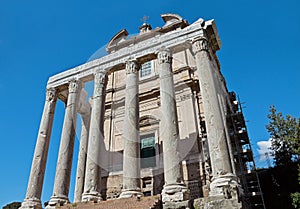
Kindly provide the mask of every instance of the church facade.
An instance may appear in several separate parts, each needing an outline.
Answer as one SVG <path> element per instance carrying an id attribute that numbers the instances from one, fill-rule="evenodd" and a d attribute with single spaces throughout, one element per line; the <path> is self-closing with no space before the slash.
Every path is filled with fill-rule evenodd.
<path id="1" fill-rule="evenodd" d="M 117 33 L 106 46 L 107 55 L 53 76 L 48 79 L 44 110 L 41 121 L 26 196 L 21 208 L 42 208 L 41 197 L 55 106 L 58 99 L 65 103 L 65 112 L 53 191 L 47 208 L 52 208 L 69 202 L 69 192 L 72 163 L 76 130 L 76 123 L 79 119 L 82 125 L 78 158 L 74 202 L 99 202 L 111 199 L 161 195 L 164 208 L 191 208 L 191 202 L 198 204 L 199 208 L 235 208 L 250 208 L 251 197 L 247 194 L 252 193 L 247 186 L 251 179 L 251 173 L 255 167 L 245 122 L 235 93 L 228 91 L 225 80 L 220 70 L 220 65 L 216 53 L 222 47 L 214 20 L 205 21 L 201 18 L 192 24 L 175 14 L 163 14 L 164 26 L 153 29 L 146 22 L 141 26 L 139 34 L 130 37 L 125 29 Z M 84 84 L 93 81 L 93 94 L 90 99 Z"/>

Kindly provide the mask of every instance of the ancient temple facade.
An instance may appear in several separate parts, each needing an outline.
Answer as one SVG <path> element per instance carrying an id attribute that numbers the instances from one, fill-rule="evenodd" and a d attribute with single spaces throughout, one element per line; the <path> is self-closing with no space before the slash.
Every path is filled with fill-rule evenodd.
<path id="1" fill-rule="evenodd" d="M 42 208 L 41 196 L 54 114 L 57 100 L 65 102 L 65 112 L 53 190 L 47 208 L 52 208 L 69 202 L 69 193 L 71 169 L 77 169 L 74 202 L 99 202 L 111 199 L 145 196 L 161 195 L 164 208 L 191 208 L 191 202 L 197 203 L 200 208 L 242 208 L 246 188 L 244 187 L 246 180 L 241 177 L 242 173 L 251 171 L 251 159 L 244 160 L 241 154 L 249 143 L 242 114 L 239 110 L 235 93 L 228 92 L 216 53 L 222 47 L 214 20 L 206 21 L 200 18 L 192 24 L 175 14 L 161 14 L 165 25 L 153 29 L 146 22 L 141 26 L 139 34 L 131 37 L 125 29 L 117 33 L 108 43 L 106 47 L 107 54 L 84 64 L 50 77 L 47 84 L 45 104 L 42 116 L 26 195 L 21 208 Z M 80 119 L 82 125 L 77 168 L 72 163 L 76 130 L 76 122 Z M 93 95 L 89 98 L 84 84 L 93 81 Z"/>

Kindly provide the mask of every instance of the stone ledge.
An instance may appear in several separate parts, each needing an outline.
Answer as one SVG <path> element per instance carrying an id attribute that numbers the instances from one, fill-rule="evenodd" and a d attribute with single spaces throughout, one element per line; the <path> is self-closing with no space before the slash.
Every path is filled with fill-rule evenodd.
<path id="1" fill-rule="evenodd" d="M 241 209 L 242 207 L 242 203 L 237 200 L 239 199 L 226 199 L 223 197 L 207 197 L 203 198 L 195 199 L 193 205 L 195 209 Z"/>
<path id="2" fill-rule="evenodd" d="M 157 196 L 142 197 L 138 198 L 136 197 L 130 198 L 126 198 L 116 199 L 112 200 L 102 201 L 98 203 L 88 202 L 84 203 L 84 202 L 69 204 L 67 204 L 63 206 L 56 206 L 56 209 L 161 209 L 162 207 L 161 201 L 161 197 L 159 195 Z"/>

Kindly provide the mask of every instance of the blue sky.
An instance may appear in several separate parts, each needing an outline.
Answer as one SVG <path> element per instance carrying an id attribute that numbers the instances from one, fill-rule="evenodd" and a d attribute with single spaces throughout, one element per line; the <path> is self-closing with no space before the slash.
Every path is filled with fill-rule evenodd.
<path id="1" fill-rule="evenodd" d="M 299 85 L 300 81 L 300 44 L 299 40 L 300 28 L 299 0 L 267 0 L 263 1 L 253 0 L 202 1 L 196 0 L 165 0 L 139 1 L 135 0 L 121 1 L 102 1 L 90 0 L 85 2 L 76 0 L 54 1 L 40 1 L 34 0 L 20 1 L 12 0 L 8 1 L 0 0 L 0 106 L 0 131 L 1 135 L 0 158 L 1 171 L 0 176 L 0 208 L 11 201 L 22 201 L 25 195 L 36 138 L 45 98 L 45 88 L 48 77 L 57 73 L 86 62 L 94 52 L 107 43 L 113 35 L 121 29 L 126 28 L 130 34 L 137 33 L 139 27 L 142 23 L 140 19 L 145 15 L 151 17 L 148 21 L 153 28 L 162 26 L 163 22 L 159 15 L 165 13 L 175 13 L 180 15 L 191 23 L 201 17 L 206 20 L 215 19 L 223 45 L 218 54 L 221 64 L 221 69 L 227 81 L 228 89 L 236 91 L 245 107 L 244 112 L 247 122 L 249 133 L 255 153 L 255 159 L 259 161 L 257 141 L 268 141 L 269 137 L 265 127 L 268 121 L 266 116 L 270 105 L 275 105 L 279 111 L 299 117 L 300 89 Z M 42 201 L 48 201 L 52 193 L 57 154 L 64 112 L 63 105 L 60 101 L 57 106 L 49 153 Z M 73 200 L 74 178 L 73 174 L 70 196 Z M 78 145 L 78 139 L 76 139 L 75 150 Z"/>

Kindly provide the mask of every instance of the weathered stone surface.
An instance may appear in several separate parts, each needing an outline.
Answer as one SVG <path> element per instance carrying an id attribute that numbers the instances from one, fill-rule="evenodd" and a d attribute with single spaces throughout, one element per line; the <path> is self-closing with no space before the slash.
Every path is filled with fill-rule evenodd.
<path id="1" fill-rule="evenodd" d="M 164 208 L 189 208 L 189 198 L 208 197 L 202 201 L 205 208 L 234 205 L 240 193 L 238 181 L 234 174 L 233 152 L 230 148 L 230 141 L 226 118 L 230 112 L 227 89 L 220 70 L 215 52 L 220 48 L 220 43 L 214 22 L 201 19 L 190 25 L 174 14 L 164 15 L 165 26 L 144 32 L 132 38 L 116 36 L 116 42 L 111 45 L 108 55 L 51 77 L 47 87 L 57 87 L 59 98 L 66 103 L 66 98 L 70 99 L 75 88 L 70 85 L 69 98 L 66 90 L 67 82 L 72 78 L 79 78 L 86 82 L 94 79 L 95 83 L 90 128 L 87 121 L 89 117 L 83 111 L 87 106 L 80 102 L 77 109 L 83 120 L 74 202 L 87 201 L 97 202 L 101 200 L 114 199 L 120 196 L 128 198 L 134 196 L 162 194 Z M 67 104 L 66 112 L 71 111 L 65 119 L 60 150 L 59 159 L 55 188 L 48 208 L 54 208 L 56 204 L 61 205 L 68 203 L 68 194 L 70 165 L 66 160 L 70 161 L 72 142 L 66 133 L 73 134 L 68 121 L 74 109 Z M 140 168 L 139 132 L 143 135 L 155 136 L 146 147 L 152 149 L 149 155 L 156 162 L 148 167 Z M 24 208 L 40 207 L 40 177 L 29 182 L 28 188 L 33 185 L 24 201 Z M 139 75 L 136 61 L 142 64 L 151 60 L 151 73 L 145 76 Z M 46 142 L 41 145 L 40 153 L 45 153 Z M 183 163 L 184 175 L 182 173 L 181 163 Z M 88 150 L 88 159 L 86 160 L 86 150 Z"/>
<path id="2" fill-rule="evenodd" d="M 133 57 L 138 58 L 147 56 L 147 55 L 156 53 L 161 47 L 161 42 L 165 46 L 171 49 L 182 46 L 186 44 L 187 40 L 191 40 L 197 36 L 201 35 L 200 25 L 203 24 L 203 19 L 200 18 L 201 21 L 197 21 L 193 24 L 186 27 L 181 30 L 177 30 L 170 34 L 169 33 L 157 35 L 154 30 L 150 37 L 146 35 L 147 41 L 141 40 L 137 43 L 133 43 L 137 40 L 133 39 L 128 40 L 127 45 L 124 44 L 124 47 L 115 52 L 96 60 L 89 62 L 53 76 L 49 78 L 48 82 L 47 87 L 57 87 L 67 83 L 69 78 L 76 75 L 77 78 L 87 80 L 92 80 L 93 76 L 94 68 L 101 67 L 108 70 L 112 69 L 116 66 L 124 63 L 128 60 Z M 213 19 L 209 21 L 205 21 L 205 28 L 212 28 L 214 31 L 215 24 Z M 220 47 L 219 38 L 218 34 L 216 33 L 213 38 L 215 43 Z"/>
<path id="3" fill-rule="evenodd" d="M 46 100 L 38 134 L 36 146 L 31 169 L 28 185 L 26 196 L 23 202 L 21 207 L 22 209 L 33 208 L 39 209 L 42 208 L 41 201 L 40 201 L 42 190 L 47 159 L 51 133 L 56 103 L 57 97 L 55 89 L 48 89 L 46 93 Z"/>
<path id="4" fill-rule="evenodd" d="M 76 182 L 74 196 L 74 202 L 81 202 L 82 195 L 84 188 L 85 171 L 86 165 L 87 152 L 88 144 L 88 140 L 90 124 L 91 107 L 89 103 L 86 101 L 87 93 L 88 92 L 82 91 L 81 94 L 81 99 L 80 104 L 78 108 L 78 112 L 81 114 L 82 122 L 82 127 L 81 132 L 78 159 L 76 177 Z"/>
<path id="5" fill-rule="evenodd" d="M 197 70 L 194 72 L 198 75 L 200 88 L 202 97 L 202 102 L 205 118 L 205 122 L 207 133 L 209 152 L 211 164 L 212 172 L 212 182 L 210 185 L 210 196 L 222 195 L 221 188 L 223 184 L 224 179 L 227 183 L 233 183 L 233 186 L 237 184 L 236 180 L 236 176 L 232 174 L 233 172 L 232 168 L 228 149 L 227 140 L 225 133 L 225 128 L 220 107 L 218 96 L 218 91 L 216 83 L 218 83 L 216 73 L 217 69 L 213 67 L 210 56 L 210 50 L 208 40 L 206 36 L 206 32 L 203 28 L 202 35 L 193 41 L 193 50 L 195 55 Z M 223 180 L 218 180 L 219 178 L 223 179 Z"/>
<path id="6" fill-rule="evenodd" d="M 140 182 L 140 150 L 139 123 L 139 91 L 138 84 L 139 78 L 138 71 L 140 67 L 136 61 L 129 60 L 126 64 L 126 84 L 125 107 L 125 115 L 124 120 L 123 139 L 124 144 L 123 161 L 123 185 L 122 192 L 119 198 L 126 198 L 134 196 L 142 196 Z"/>
<path id="7" fill-rule="evenodd" d="M 163 202 L 172 202 L 181 201 L 185 200 L 189 198 L 188 194 L 187 189 L 183 183 L 183 178 L 182 174 L 181 161 L 179 153 L 178 142 L 179 138 L 178 121 L 177 111 L 173 77 L 172 70 L 172 55 L 169 49 L 162 48 L 158 52 L 157 56 L 158 56 L 160 84 L 161 109 L 162 115 L 160 127 L 160 136 L 163 142 L 164 174 L 165 184 L 164 188 L 162 192 L 162 198 Z"/>
<path id="8" fill-rule="evenodd" d="M 94 87 L 94 93 L 92 103 L 92 108 L 90 125 L 88 145 L 88 149 L 86 166 L 84 188 L 84 192 L 82 195 L 82 201 L 92 201 L 97 202 L 102 200 L 101 195 L 101 190 L 97 185 L 101 185 L 101 181 L 100 158 L 100 150 L 103 145 L 104 136 L 103 131 L 104 118 L 105 110 L 105 88 L 107 81 L 106 71 L 100 69 L 95 72 Z"/>
<path id="9" fill-rule="evenodd" d="M 239 200 L 235 198 L 233 199 L 227 199 L 223 197 L 205 197 L 207 198 L 202 198 L 194 200 L 194 204 L 193 204 L 195 209 L 241 209 L 242 207 L 242 203 L 238 201 Z"/>
<path id="10" fill-rule="evenodd" d="M 71 173 L 74 144 L 75 133 L 77 113 L 77 107 L 80 96 L 81 89 L 82 85 L 80 81 L 76 80 L 72 80 L 69 84 L 69 93 L 66 107 L 65 111 L 65 115 L 60 145 L 59 153 L 56 170 L 53 193 L 48 205 L 47 208 L 54 208 L 56 204 L 62 205 L 60 204 L 65 204 L 69 202 L 68 195 L 69 194 L 70 178 Z"/>
<path id="11" fill-rule="evenodd" d="M 163 205 L 163 209 L 191 209 L 192 207 L 192 201 L 190 200 L 185 200 L 187 201 L 175 202 L 164 202 Z"/>

